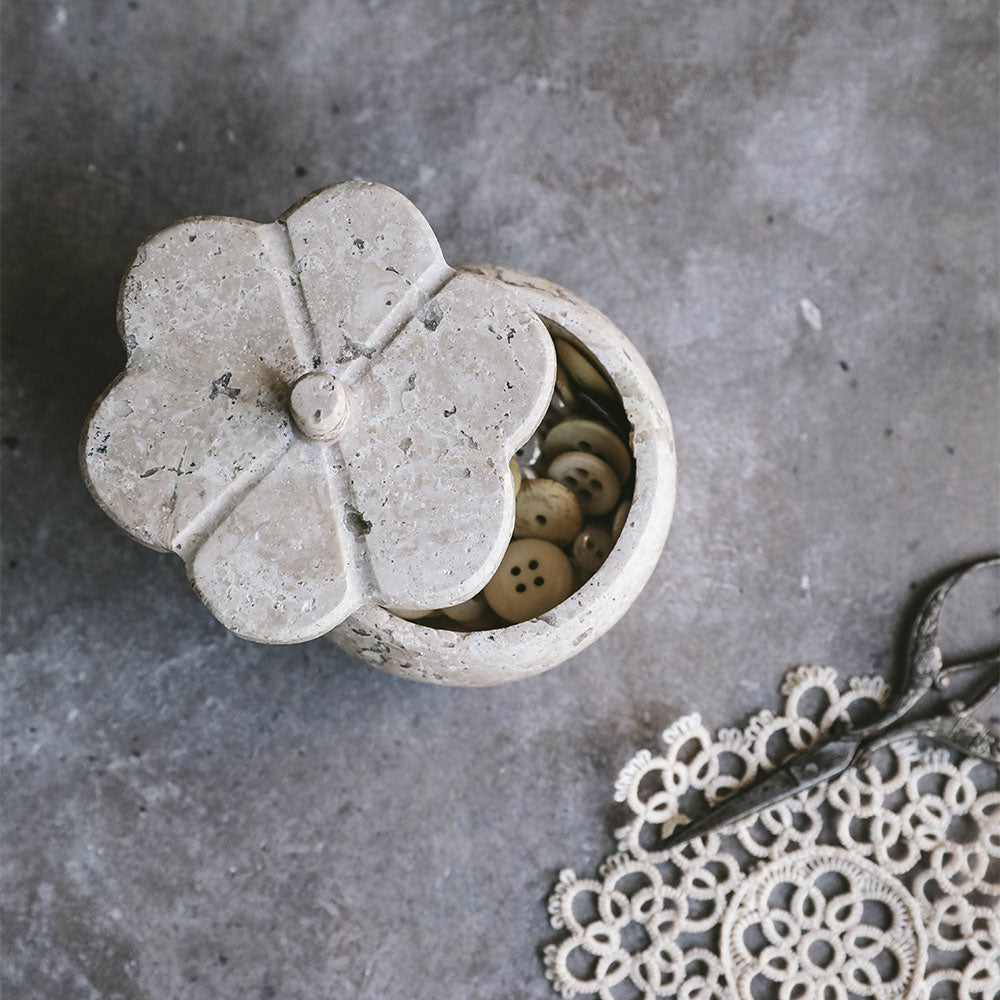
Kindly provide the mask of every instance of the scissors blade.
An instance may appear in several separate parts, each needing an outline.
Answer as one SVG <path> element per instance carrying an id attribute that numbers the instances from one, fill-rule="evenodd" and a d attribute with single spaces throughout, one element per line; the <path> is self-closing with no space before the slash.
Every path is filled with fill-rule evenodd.
<path id="1" fill-rule="evenodd" d="M 838 775 L 851 766 L 863 741 L 861 737 L 849 733 L 841 737 L 824 742 L 796 756 L 775 770 L 739 789 L 732 795 L 716 804 L 706 813 L 672 832 L 661 845 L 661 849 L 668 850 L 778 804 L 785 799 Z"/>

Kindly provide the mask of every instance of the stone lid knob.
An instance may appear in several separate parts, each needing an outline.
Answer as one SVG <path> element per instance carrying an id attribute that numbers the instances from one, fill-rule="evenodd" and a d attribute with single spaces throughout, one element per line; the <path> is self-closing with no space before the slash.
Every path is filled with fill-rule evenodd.
<path id="1" fill-rule="evenodd" d="M 299 378 L 293 386 L 290 398 L 290 409 L 296 425 L 303 435 L 311 440 L 322 441 L 333 441 L 346 424 L 350 415 L 351 392 L 349 386 L 328 373 L 320 372 L 310 372 Z"/>

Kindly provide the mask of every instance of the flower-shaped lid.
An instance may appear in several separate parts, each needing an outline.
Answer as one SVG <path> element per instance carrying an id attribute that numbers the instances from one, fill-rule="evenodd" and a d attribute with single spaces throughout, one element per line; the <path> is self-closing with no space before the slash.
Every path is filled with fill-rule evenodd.
<path id="1" fill-rule="evenodd" d="M 127 365 L 93 409 L 82 441 L 82 463 L 88 486 L 107 513 L 139 541 L 182 556 L 194 587 L 216 618 L 240 636 L 266 642 L 299 642 L 324 634 L 365 603 L 422 610 L 457 604 L 478 592 L 497 569 L 512 531 L 515 495 L 508 460 L 543 418 L 555 377 L 554 345 L 539 318 L 512 293 L 487 278 L 450 269 L 426 220 L 401 194 L 375 183 L 351 182 L 319 190 L 270 225 L 232 218 L 200 217 L 180 222 L 143 243 L 122 285 L 118 326 L 127 351 Z"/>

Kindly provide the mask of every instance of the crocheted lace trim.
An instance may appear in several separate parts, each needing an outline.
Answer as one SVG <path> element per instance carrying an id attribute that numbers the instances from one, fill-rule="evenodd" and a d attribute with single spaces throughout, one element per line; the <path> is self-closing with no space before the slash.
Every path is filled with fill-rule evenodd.
<path id="1" fill-rule="evenodd" d="M 979 760 L 905 741 L 878 752 L 870 762 L 739 823 L 666 852 L 658 846 L 677 824 L 822 737 L 840 718 L 860 721 L 886 702 L 891 689 L 880 677 L 851 677 L 843 686 L 832 667 L 804 666 L 787 673 L 782 714 L 761 711 L 743 728 L 721 729 L 713 738 L 696 713 L 683 718 L 663 732 L 661 751 L 642 750 L 621 770 L 613 795 L 632 815 L 617 833 L 619 845 L 591 880 L 564 868 L 547 904 L 553 928 L 564 933 L 544 950 L 546 974 L 562 997 L 595 996 L 605 999 L 675 997 L 687 1000 L 851 1000 L 870 996 L 879 1000 L 997 1000 L 1000 986 L 1000 768 Z"/>

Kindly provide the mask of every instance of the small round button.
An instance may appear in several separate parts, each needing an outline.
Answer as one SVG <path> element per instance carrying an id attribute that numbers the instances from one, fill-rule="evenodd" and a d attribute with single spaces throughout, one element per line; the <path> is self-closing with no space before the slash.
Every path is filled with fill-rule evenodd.
<path id="1" fill-rule="evenodd" d="M 515 497 L 519 494 L 522 484 L 522 472 L 520 466 L 515 458 L 511 458 L 509 465 L 513 480 Z"/>
<path id="2" fill-rule="evenodd" d="M 610 465 L 595 454 L 579 451 L 569 451 L 557 456 L 549 465 L 548 476 L 564 484 L 576 494 L 583 512 L 587 517 L 597 517 L 609 512 L 618 501 L 621 493 L 621 484 Z"/>
<path id="3" fill-rule="evenodd" d="M 572 550 L 573 560 L 583 573 L 588 577 L 594 574 L 604 563 L 614 544 L 611 535 L 603 528 L 596 524 L 588 524 L 575 539 Z"/>
<path id="4" fill-rule="evenodd" d="M 309 372 L 299 378 L 292 388 L 290 396 L 290 408 L 296 427 L 310 440 L 331 441 L 346 424 L 350 409 L 350 390 L 347 384 L 324 372 Z"/>
<path id="5" fill-rule="evenodd" d="M 554 343 L 558 359 L 573 380 L 584 389 L 605 396 L 613 396 L 614 392 L 606 379 L 588 359 L 575 347 L 565 340 L 555 338 Z"/>
<path id="6" fill-rule="evenodd" d="M 543 452 L 547 458 L 551 459 L 567 451 L 580 451 L 593 453 L 604 459 L 613 469 L 620 482 L 625 483 L 631 474 L 632 464 L 631 456 L 624 442 L 609 427 L 596 421 L 575 418 L 563 421 L 551 430 L 545 439 Z"/>
<path id="7" fill-rule="evenodd" d="M 476 626 L 491 619 L 491 612 L 488 604 L 481 593 L 472 598 L 455 606 L 442 609 L 442 613 L 451 620 L 465 625 Z"/>
<path id="8" fill-rule="evenodd" d="M 611 534 L 613 540 L 617 542 L 627 522 L 629 514 L 631 509 L 632 501 L 628 499 L 622 502 L 617 509 L 613 518 Z"/>
<path id="9" fill-rule="evenodd" d="M 496 573 L 484 590 L 483 594 L 493 611 L 507 622 L 516 623 L 525 622 L 550 610 L 569 597 L 574 588 L 573 568 L 567 556 L 553 543 L 540 539 L 521 539 L 511 542 Z"/>
<path id="10" fill-rule="evenodd" d="M 541 538 L 559 545 L 567 545 L 578 535 L 583 523 L 583 513 L 577 496 L 566 486 L 551 479 L 540 478 L 525 481 L 517 498 L 513 538 Z"/>

